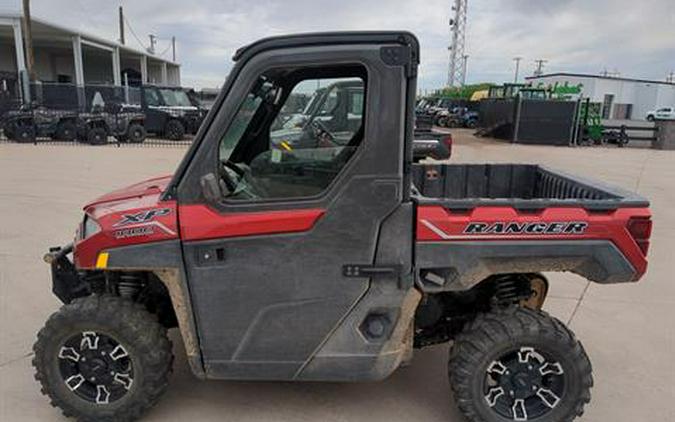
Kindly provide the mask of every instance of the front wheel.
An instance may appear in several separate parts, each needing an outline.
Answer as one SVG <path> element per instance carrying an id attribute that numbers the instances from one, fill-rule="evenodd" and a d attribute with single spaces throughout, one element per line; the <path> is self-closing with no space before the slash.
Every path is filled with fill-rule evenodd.
<path id="1" fill-rule="evenodd" d="M 569 422 L 582 414 L 585 404 L 590 401 L 590 389 L 593 383 L 591 363 L 581 344 L 564 324 L 544 312 L 518 307 L 480 315 L 457 338 L 450 353 L 449 368 L 450 383 L 460 409 L 470 422 L 541 421 Z"/>
<path id="2" fill-rule="evenodd" d="M 127 138 L 129 142 L 134 143 L 144 143 L 146 136 L 146 131 L 143 125 L 139 123 L 130 124 L 128 129 L 126 138 Z"/>
<path id="3" fill-rule="evenodd" d="M 76 139 L 77 132 L 77 128 L 74 122 L 66 121 L 62 121 L 58 126 L 54 137 L 56 140 L 72 142 Z"/>
<path id="4" fill-rule="evenodd" d="M 102 145 L 106 143 L 108 135 L 106 129 L 102 127 L 91 127 L 87 132 L 87 142 L 92 145 Z"/>
<path id="5" fill-rule="evenodd" d="M 182 140 L 185 134 L 185 128 L 181 121 L 175 119 L 171 119 L 166 123 L 164 132 L 166 137 L 171 140 Z"/>
<path id="6" fill-rule="evenodd" d="M 166 331 L 143 306 L 118 297 L 108 296 L 91 296 L 75 300 L 52 315 L 40 333 L 34 347 L 35 356 L 33 363 L 36 371 L 35 378 L 42 384 L 42 392 L 50 397 L 52 405 L 59 407 L 65 416 L 72 417 L 85 421 L 123 421 L 134 420 L 156 403 L 167 386 L 173 358 L 171 347 Z"/>

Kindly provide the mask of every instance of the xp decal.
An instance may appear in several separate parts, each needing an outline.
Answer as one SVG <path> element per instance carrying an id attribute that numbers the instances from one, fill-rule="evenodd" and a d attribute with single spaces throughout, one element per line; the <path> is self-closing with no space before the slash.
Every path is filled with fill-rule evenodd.
<path id="1" fill-rule="evenodd" d="M 152 220 L 158 217 L 164 216 L 170 213 L 172 209 L 166 208 L 159 208 L 145 211 L 134 214 L 124 214 L 122 220 L 114 224 L 113 227 L 118 227 L 138 224 L 147 222 Z"/>
<path id="2" fill-rule="evenodd" d="M 467 224 L 463 232 L 466 234 L 580 234 L 584 232 L 589 225 L 585 222 L 535 222 L 528 223 L 508 222 L 497 222 L 493 223 L 477 222 L 472 222 Z"/>

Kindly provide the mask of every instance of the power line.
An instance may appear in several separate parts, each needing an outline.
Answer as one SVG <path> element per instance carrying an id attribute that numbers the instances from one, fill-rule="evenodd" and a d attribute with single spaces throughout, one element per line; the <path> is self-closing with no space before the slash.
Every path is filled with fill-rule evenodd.
<path id="1" fill-rule="evenodd" d="M 125 23 L 126 21 L 127 26 L 135 39 L 138 43 L 144 50 L 148 48 L 143 44 L 138 36 L 134 30 L 126 15 L 123 16 Z"/>
<path id="2" fill-rule="evenodd" d="M 172 45 L 170 44 L 157 56 L 162 57 L 171 49 Z"/>

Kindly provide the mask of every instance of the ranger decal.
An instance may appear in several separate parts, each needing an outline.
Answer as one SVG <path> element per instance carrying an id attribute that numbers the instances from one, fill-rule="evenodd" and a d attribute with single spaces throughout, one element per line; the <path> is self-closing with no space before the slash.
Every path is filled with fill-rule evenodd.
<path id="1" fill-rule="evenodd" d="M 473 222 L 466 225 L 463 234 L 564 234 L 571 235 L 584 233 L 589 224 L 585 222 L 532 222 L 528 223 L 510 222 L 496 222 L 492 223 L 478 222 Z"/>

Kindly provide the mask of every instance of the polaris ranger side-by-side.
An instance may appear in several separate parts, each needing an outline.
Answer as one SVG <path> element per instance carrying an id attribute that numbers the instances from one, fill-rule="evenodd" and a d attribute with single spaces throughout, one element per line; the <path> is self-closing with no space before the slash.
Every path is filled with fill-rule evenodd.
<path id="1" fill-rule="evenodd" d="M 202 379 L 323 381 L 379 381 L 411 359 L 415 348 L 452 341 L 448 374 L 457 405 L 469 421 L 569 421 L 579 416 L 590 399 L 591 365 L 582 345 L 567 327 L 541 310 L 548 286 L 544 271 L 571 271 L 598 283 L 637 282 L 646 271 L 651 222 L 648 201 L 634 194 L 536 165 L 412 164 L 414 109 L 419 48 L 416 38 L 405 31 L 311 34 L 263 39 L 235 52 L 233 69 L 183 161 L 172 176 L 151 179 L 104 195 L 87 205 L 73 244 L 52 248 L 44 259 L 51 264 L 53 292 L 65 304 L 47 322 L 34 345 L 36 376 L 51 401 L 67 415 L 94 422 L 136 419 L 156 402 L 167 387 L 173 359 L 167 328 L 179 327 L 193 374 Z M 326 125 L 316 125 L 312 133 L 318 140 L 304 148 L 278 149 L 270 142 L 273 122 L 289 96 L 336 80 L 362 80 L 365 100 L 351 111 L 359 117 L 343 143 L 321 142 L 334 137 Z"/>
<path id="2" fill-rule="evenodd" d="M 140 106 L 126 106 L 124 110 L 135 111 L 141 111 L 146 115 L 145 128 L 147 132 L 163 136 L 172 140 L 181 140 L 187 134 L 192 134 L 196 133 L 206 113 L 204 109 L 195 105 L 183 88 L 145 85 L 141 87 Z"/>

